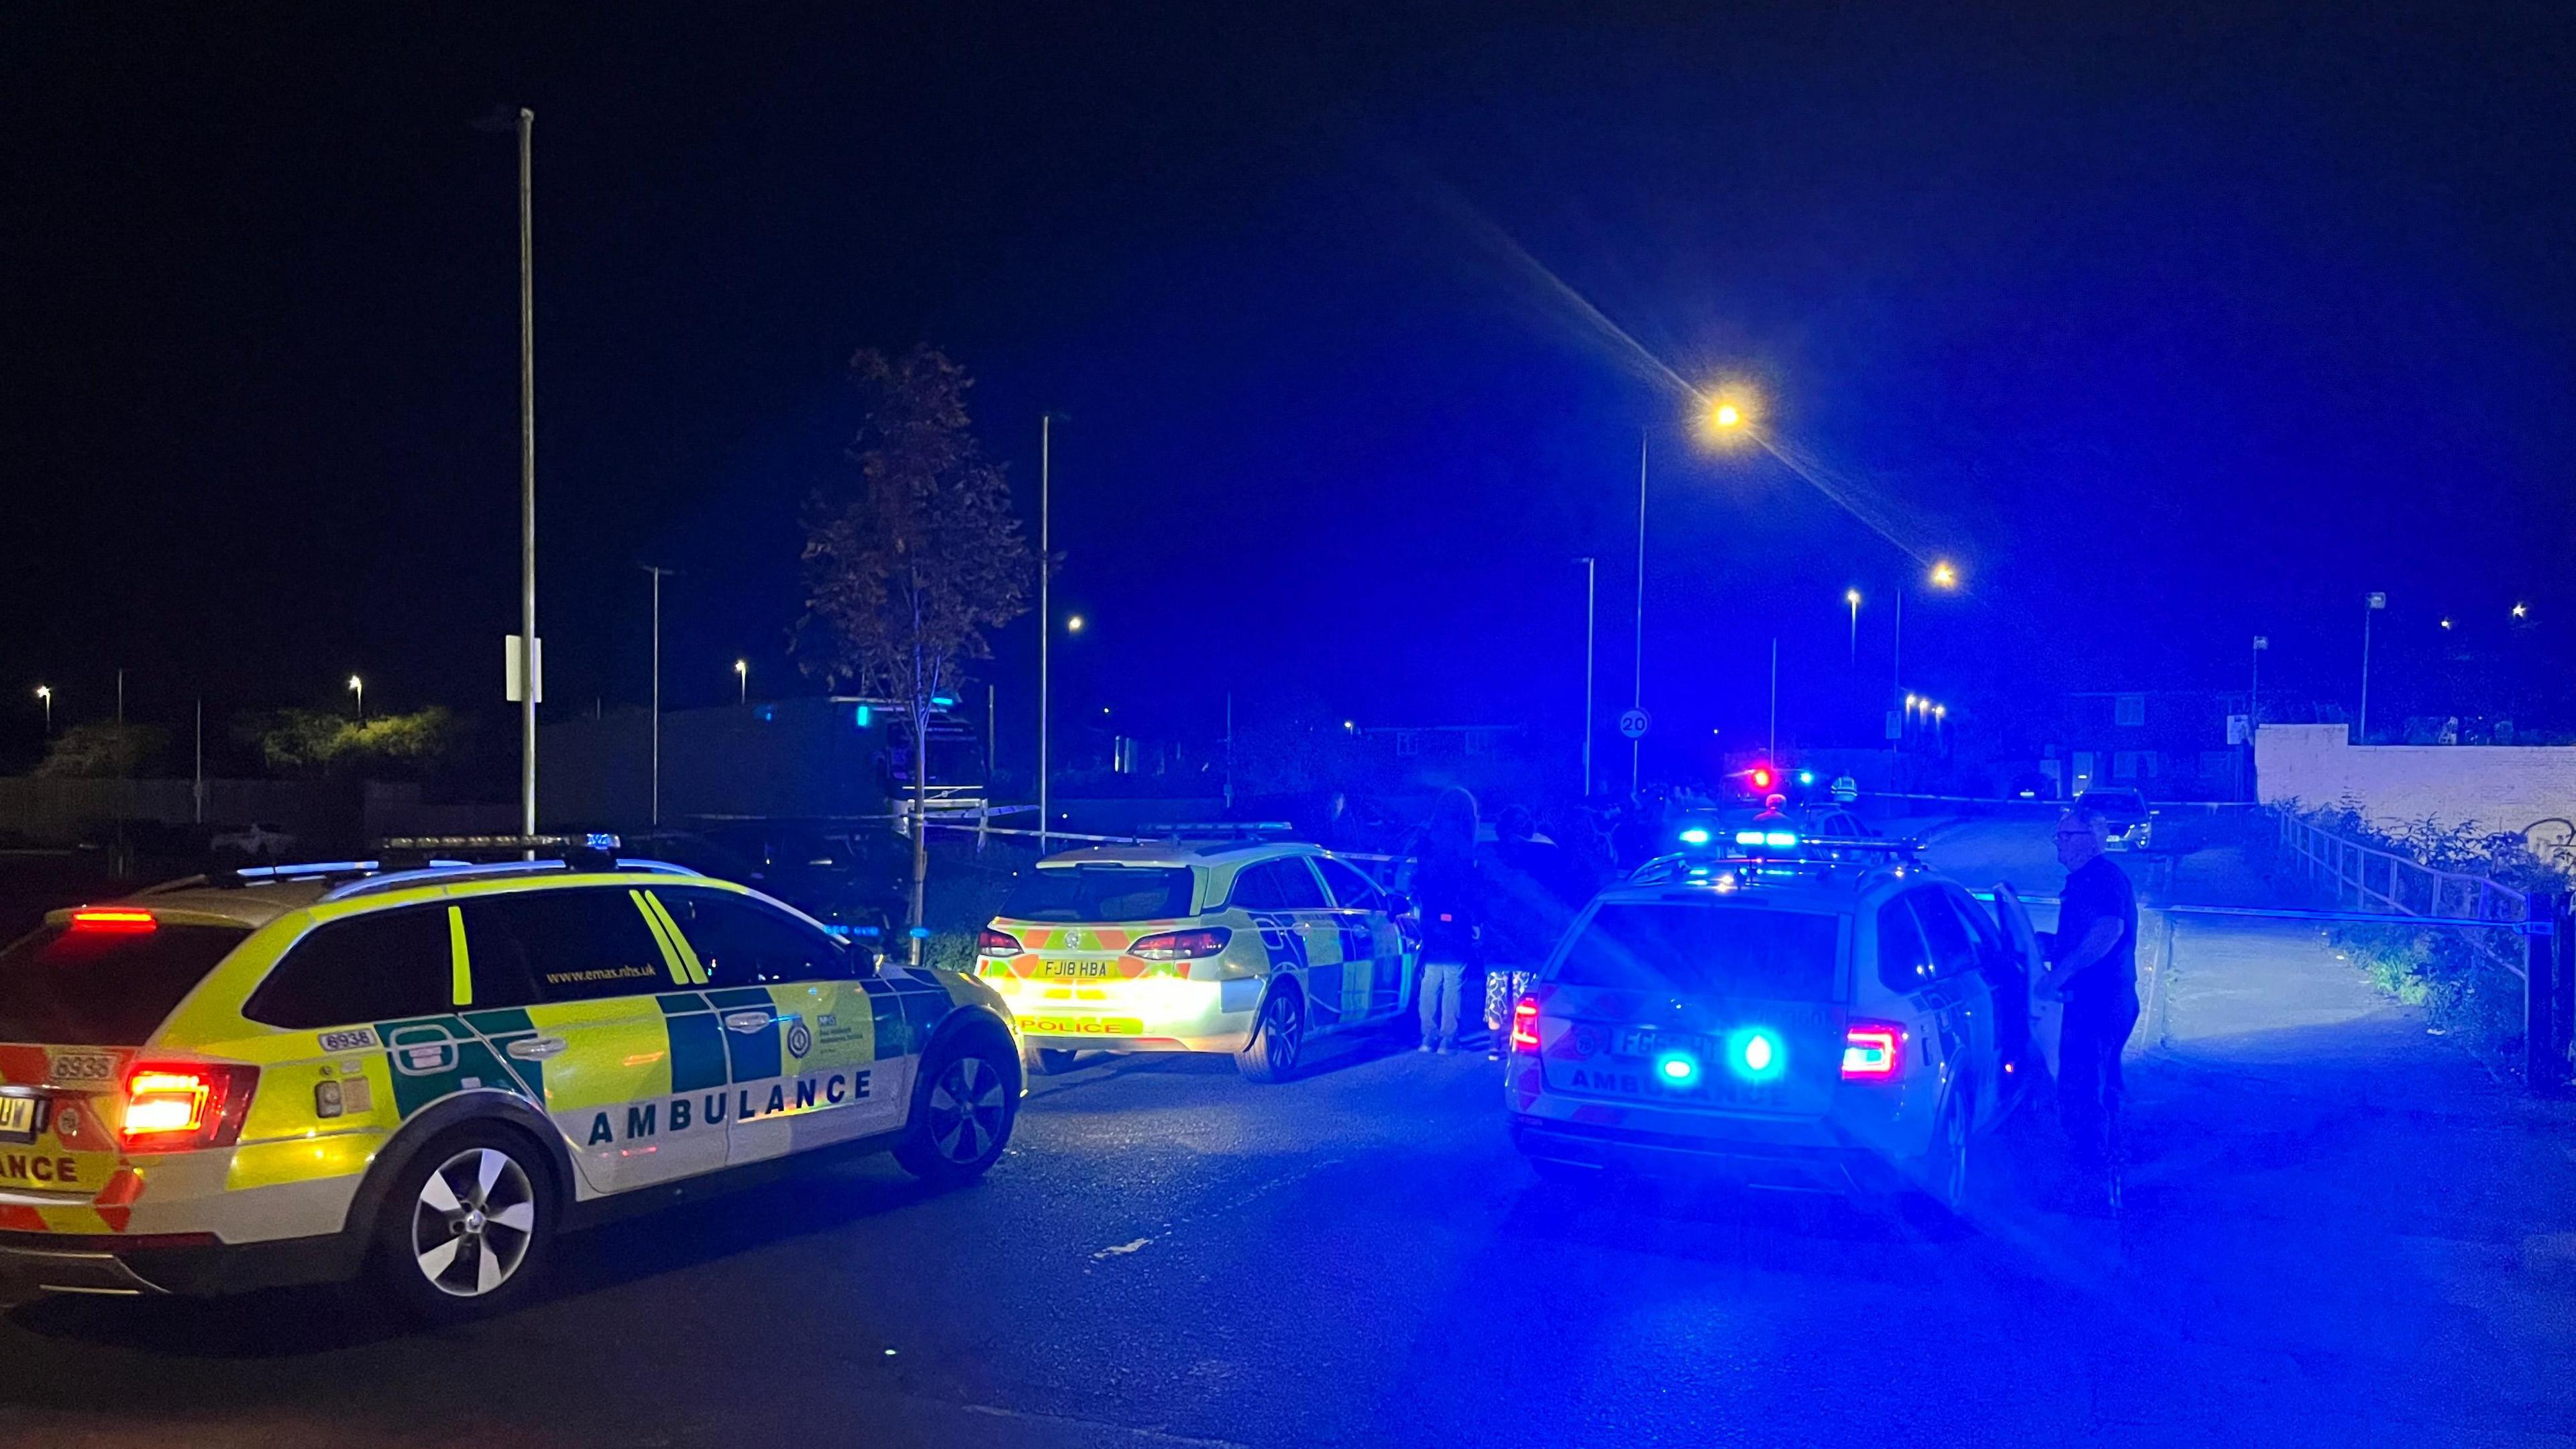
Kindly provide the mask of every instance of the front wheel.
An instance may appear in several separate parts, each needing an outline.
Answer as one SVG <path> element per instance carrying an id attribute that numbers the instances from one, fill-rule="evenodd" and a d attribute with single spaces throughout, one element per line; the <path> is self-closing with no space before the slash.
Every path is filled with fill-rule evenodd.
<path id="1" fill-rule="evenodd" d="M 505 1128 L 471 1125 L 437 1138 L 402 1167 L 380 1211 L 374 1269 L 378 1282 L 412 1317 L 431 1322 L 455 1322 L 503 1311 L 527 1295 L 551 1252 L 555 1206 L 545 1165 L 526 1137 Z"/>
<path id="2" fill-rule="evenodd" d="M 1257 1083 L 1273 1083 L 1285 1080 L 1296 1070 L 1302 1049 L 1304 1028 L 1302 1006 L 1295 992 L 1283 986 L 1273 992 L 1265 1004 L 1251 1040 L 1234 1058 L 1243 1078 Z"/>
<path id="3" fill-rule="evenodd" d="M 900 1165 L 914 1176 L 941 1186 L 962 1185 L 979 1177 L 997 1161 L 1007 1143 L 1016 1114 L 1016 1100 L 1010 1089 L 1009 1061 L 991 1047 L 972 1041 L 945 1048 L 926 1066 L 910 1130 L 893 1154 Z"/>

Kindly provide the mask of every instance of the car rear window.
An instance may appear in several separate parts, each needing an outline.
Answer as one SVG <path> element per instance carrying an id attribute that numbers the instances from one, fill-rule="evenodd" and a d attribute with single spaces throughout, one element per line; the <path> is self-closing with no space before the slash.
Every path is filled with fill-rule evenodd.
<path id="1" fill-rule="evenodd" d="M 1637 990 L 1719 994 L 1789 1000 L 1830 1000 L 1835 986 L 1839 916 L 1688 901 L 1606 903 L 1598 908 L 1549 978 L 1561 984 Z"/>
<path id="2" fill-rule="evenodd" d="M 49 924 L 0 951 L 0 1041 L 108 1046 L 140 1046 L 214 966 L 249 934 L 248 927 L 162 923 L 148 930 L 122 930 Z"/>
<path id="3" fill-rule="evenodd" d="M 1179 918 L 1190 915 L 1192 904 L 1192 871 L 1187 867 L 1150 867 L 1088 864 L 1037 868 L 1015 885 L 1000 913 L 1004 918 L 1033 921 L 1116 923 Z"/>

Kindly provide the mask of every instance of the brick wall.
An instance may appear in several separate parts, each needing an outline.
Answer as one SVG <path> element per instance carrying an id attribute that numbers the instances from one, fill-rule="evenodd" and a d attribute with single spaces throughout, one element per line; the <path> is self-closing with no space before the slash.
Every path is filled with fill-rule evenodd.
<path id="1" fill-rule="evenodd" d="M 2257 733 L 2257 796 L 2263 803 L 2327 809 L 2348 800 L 2374 823 L 2400 824 L 2429 818 L 2447 826 L 2470 824 L 2491 831 L 2524 830 L 2547 818 L 2576 819 L 2576 746 L 2352 746 L 2346 725 L 2265 725 Z"/>

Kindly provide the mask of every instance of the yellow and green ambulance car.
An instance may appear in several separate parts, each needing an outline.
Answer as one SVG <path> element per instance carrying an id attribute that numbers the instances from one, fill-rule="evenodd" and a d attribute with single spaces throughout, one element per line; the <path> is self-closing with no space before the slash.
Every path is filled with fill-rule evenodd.
<path id="1" fill-rule="evenodd" d="M 593 858 L 385 870 L 368 863 L 239 871 L 54 914 L 0 954 L 0 1279 L 22 1289 L 116 1293 L 212 1293 L 363 1276 L 414 1313 L 438 1319 L 498 1310 L 530 1291 L 559 1230 L 760 1176 L 815 1155 L 891 1150 L 909 1172 L 940 1183 L 969 1181 L 997 1161 L 1011 1132 L 1022 1087 L 1019 1048 L 997 994 L 957 974 L 883 964 L 756 891 L 669 866 Z"/>

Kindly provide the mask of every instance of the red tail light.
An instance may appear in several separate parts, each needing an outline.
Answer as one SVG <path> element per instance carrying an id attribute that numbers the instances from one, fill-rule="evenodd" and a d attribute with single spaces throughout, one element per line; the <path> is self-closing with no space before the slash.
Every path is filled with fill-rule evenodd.
<path id="1" fill-rule="evenodd" d="M 89 908 L 72 911 L 69 925 L 73 930 L 126 933 L 148 933 L 157 929 L 157 920 L 149 910 L 121 908 Z"/>
<path id="2" fill-rule="evenodd" d="M 1008 934 L 988 927 L 981 931 L 979 939 L 979 955 L 986 957 L 1011 957 L 1023 954 L 1023 947 L 1020 941 Z"/>
<path id="3" fill-rule="evenodd" d="M 135 1066 L 125 1078 L 125 1113 L 120 1134 L 128 1152 L 165 1152 L 227 1147 L 237 1142 L 257 1084 L 259 1069 L 251 1066 L 147 1063 Z"/>
<path id="4" fill-rule="evenodd" d="M 1216 927 L 1152 934 L 1137 940 L 1129 949 L 1129 953 L 1141 959 L 1157 961 L 1192 960 L 1218 955 L 1226 949 L 1231 939 L 1231 929 Z"/>
<path id="5" fill-rule="evenodd" d="M 1906 1034 L 1903 1028 L 1891 1024 L 1871 1022 L 1854 1022 L 1847 1027 L 1841 1074 L 1845 1080 L 1880 1080 L 1897 1076 L 1902 1064 L 1902 1047 Z"/>
<path id="6" fill-rule="evenodd" d="M 1510 1038 L 1514 1052 L 1536 1054 L 1542 1045 L 1538 1033 L 1540 1006 L 1536 996 L 1523 996 L 1515 1003 Z"/>

